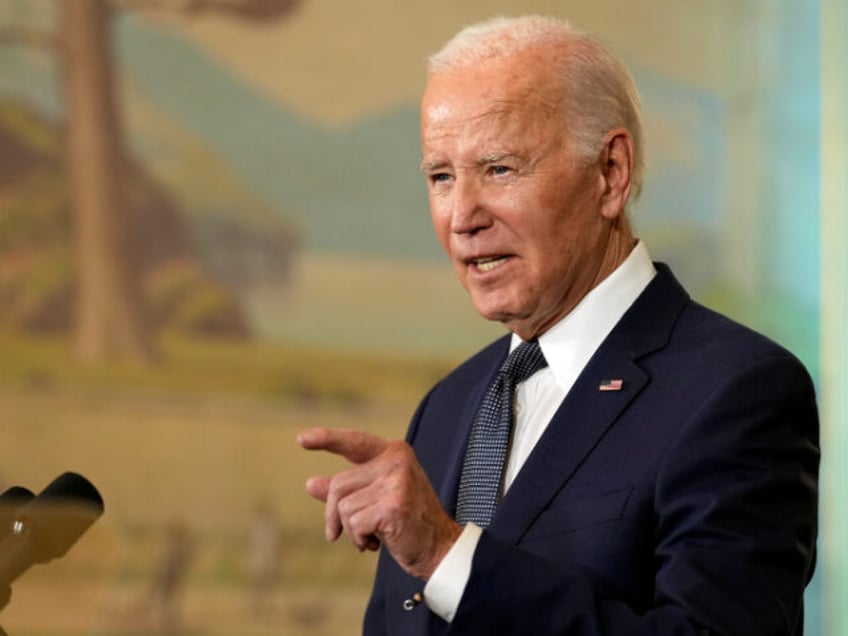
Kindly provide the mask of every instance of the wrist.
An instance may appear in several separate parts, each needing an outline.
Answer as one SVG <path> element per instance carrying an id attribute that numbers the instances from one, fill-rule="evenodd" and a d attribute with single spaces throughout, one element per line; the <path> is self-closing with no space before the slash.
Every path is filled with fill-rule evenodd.
<path id="1" fill-rule="evenodd" d="M 445 524 L 437 532 L 431 549 L 427 551 L 426 558 L 421 560 L 419 564 L 413 564 L 410 568 L 409 573 L 416 577 L 425 581 L 429 580 L 433 573 L 454 545 L 462 533 L 464 528 L 449 518 L 449 522 Z"/>

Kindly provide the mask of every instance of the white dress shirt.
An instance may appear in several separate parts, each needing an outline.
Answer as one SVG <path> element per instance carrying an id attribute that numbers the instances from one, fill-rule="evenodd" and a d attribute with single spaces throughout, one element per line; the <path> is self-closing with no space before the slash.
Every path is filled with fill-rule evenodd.
<path id="1" fill-rule="evenodd" d="M 511 443 L 504 476 L 504 490 L 508 489 L 570 389 L 592 356 L 612 329 L 657 273 L 644 244 L 640 241 L 617 269 L 586 295 L 572 311 L 539 337 L 539 343 L 548 365 L 517 386 L 515 398 L 515 418 Z M 472 558 L 482 530 L 474 524 L 467 524 L 459 538 L 432 575 L 424 589 L 424 599 L 430 609 L 450 623 L 453 619 L 470 575 Z M 521 343 L 520 337 L 512 335 L 511 350 Z"/>

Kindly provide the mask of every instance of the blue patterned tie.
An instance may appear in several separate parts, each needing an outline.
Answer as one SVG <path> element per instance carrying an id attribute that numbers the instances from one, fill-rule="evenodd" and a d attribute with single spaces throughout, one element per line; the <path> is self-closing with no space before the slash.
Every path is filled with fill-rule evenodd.
<path id="1" fill-rule="evenodd" d="M 532 340 L 518 346 L 508 357 L 489 386 L 482 401 L 470 434 L 459 485 L 456 515 L 456 520 L 462 524 L 472 522 L 483 528 L 488 526 L 500 499 L 503 470 L 511 433 L 513 414 L 513 399 L 516 385 L 548 365 L 537 342 Z"/>

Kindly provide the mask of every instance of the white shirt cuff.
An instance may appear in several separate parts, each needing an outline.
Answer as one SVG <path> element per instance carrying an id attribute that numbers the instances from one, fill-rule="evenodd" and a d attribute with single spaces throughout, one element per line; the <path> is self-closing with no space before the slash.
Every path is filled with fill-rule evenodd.
<path id="1" fill-rule="evenodd" d="M 452 621 L 456 613 L 470 575 L 473 556 L 483 530 L 472 523 L 468 523 L 459 537 L 432 574 L 424 589 L 424 599 L 429 609 L 448 622 Z"/>

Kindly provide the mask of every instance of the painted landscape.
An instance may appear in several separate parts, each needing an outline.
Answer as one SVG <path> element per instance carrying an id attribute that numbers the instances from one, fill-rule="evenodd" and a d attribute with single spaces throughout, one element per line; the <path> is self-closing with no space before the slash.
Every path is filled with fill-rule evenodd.
<path id="1" fill-rule="evenodd" d="M 100 53 L 57 46 L 94 22 L 60 10 L 81 4 L 56 0 L 0 0 L 0 491 L 17 484 L 37 493 L 62 471 L 76 471 L 91 480 L 105 500 L 105 513 L 63 558 L 34 566 L 15 581 L 0 623 L 9 636 L 123 636 L 158 633 L 347 636 L 358 635 L 376 558 L 323 540 L 323 511 L 302 488 L 308 475 L 340 469 L 341 461 L 298 449 L 295 434 L 311 425 L 355 428 L 400 438 L 421 396 L 453 366 L 504 331 L 478 318 L 433 237 L 419 165 L 417 110 L 426 57 L 463 24 L 497 13 L 515 13 L 510 2 L 348 3 L 338 0 L 249 0 L 245 2 L 114 2 L 114 12 L 98 14 Z M 655 260 L 668 261 L 698 299 L 774 336 L 817 371 L 818 317 L 816 191 L 816 101 L 808 98 L 811 20 L 771 4 L 743 10 L 738 2 L 642 3 L 533 0 L 524 10 L 564 15 L 605 36 L 630 65 L 643 94 L 649 142 L 649 182 L 632 215 Z M 269 573 L 256 573 L 255 536 L 260 515 L 270 524 Z M 94 199 L 112 201 L 98 218 L 80 198 L 80 174 L 97 183 Z M 74 90 L 74 78 L 90 63 L 104 72 L 98 90 Z M 101 115 L 87 120 L 70 104 L 100 94 Z M 98 160 L 74 145 L 94 139 L 105 147 Z M 87 242 L 85 227 L 106 228 L 107 244 Z M 781 156 L 773 171 L 764 171 L 761 158 Z"/>

